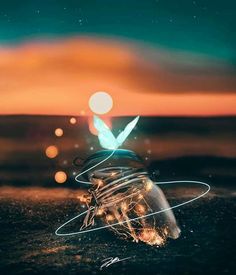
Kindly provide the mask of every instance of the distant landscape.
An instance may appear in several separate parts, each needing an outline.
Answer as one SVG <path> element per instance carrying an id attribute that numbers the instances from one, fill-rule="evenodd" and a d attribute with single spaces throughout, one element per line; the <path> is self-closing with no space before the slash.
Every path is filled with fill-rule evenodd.
<path id="1" fill-rule="evenodd" d="M 122 148 L 134 151 L 142 157 L 151 174 L 154 172 L 158 180 L 190 178 L 195 179 L 203 179 L 216 184 L 225 185 L 235 185 L 236 181 L 236 126 L 236 117 L 185 118 L 161 117 L 141 117 L 138 126 L 131 134 Z M 60 116 L 0 116 L 0 185 L 58 187 L 54 180 L 55 170 L 64 170 L 68 176 L 67 182 L 62 187 L 75 187 L 73 172 L 78 174 L 79 168 L 73 165 L 73 160 L 77 157 L 83 162 L 90 154 L 101 149 L 97 137 L 89 132 L 87 117 L 77 117 L 77 123 L 73 125 L 69 123 L 70 117 Z M 113 131 L 116 136 L 132 118 L 130 117 L 112 118 Z M 45 153 L 46 148 L 52 144 L 58 147 L 59 152 L 58 156 L 52 159 L 48 158 Z M 54 132 L 56 128 L 61 128 L 65 133 L 60 137 L 55 136 Z"/>

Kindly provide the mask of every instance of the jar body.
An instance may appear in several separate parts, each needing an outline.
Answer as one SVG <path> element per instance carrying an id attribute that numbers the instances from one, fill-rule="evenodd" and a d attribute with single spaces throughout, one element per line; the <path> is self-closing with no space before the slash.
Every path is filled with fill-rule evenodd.
<path id="1" fill-rule="evenodd" d="M 93 197 L 92 204 L 96 205 L 92 214 L 93 219 L 99 218 L 104 224 L 109 225 L 109 228 L 122 238 L 128 238 L 138 242 L 140 241 L 152 245 L 161 246 L 166 242 L 167 238 L 171 238 L 175 239 L 179 237 L 180 231 L 173 213 L 161 189 L 150 179 L 144 166 L 134 153 L 127 153 L 122 151 L 121 157 L 118 153 L 115 158 L 111 158 L 108 164 L 104 164 L 88 172 L 87 177 L 92 184 L 90 191 Z M 96 158 L 94 158 L 90 165 L 94 165 Z"/>
<path id="2" fill-rule="evenodd" d="M 96 188 L 96 194 L 98 205 L 96 213 L 96 217 L 100 217 L 106 225 L 110 225 L 110 229 L 114 231 L 118 236 L 125 238 L 130 238 L 137 242 L 141 241 L 151 245 L 161 246 L 166 242 L 167 238 L 171 238 L 175 239 L 179 237 L 180 231 L 173 213 L 161 189 L 145 175 L 137 175 L 136 172 L 130 172 L 129 178 L 127 174 L 122 178 L 117 177 L 117 168 L 112 171 L 114 172 L 109 171 L 110 175 L 109 181 L 99 178 L 98 181 L 97 174 L 101 177 L 101 171 L 95 172 L 90 179 Z"/>

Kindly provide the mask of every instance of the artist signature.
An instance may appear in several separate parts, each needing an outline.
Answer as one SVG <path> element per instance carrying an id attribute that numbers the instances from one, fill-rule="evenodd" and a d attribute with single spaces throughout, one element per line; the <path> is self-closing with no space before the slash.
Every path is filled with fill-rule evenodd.
<path id="1" fill-rule="evenodd" d="M 118 257 L 109 257 L 101 261 L 104 262 L 100 267 L 100 271 L 101 270 L 106 267 L 108 267 L 113 264 L 116 263 L 127 260 L 128 259 L 132 258 L 133 257 L 128 257 L 121 259 Z"/>

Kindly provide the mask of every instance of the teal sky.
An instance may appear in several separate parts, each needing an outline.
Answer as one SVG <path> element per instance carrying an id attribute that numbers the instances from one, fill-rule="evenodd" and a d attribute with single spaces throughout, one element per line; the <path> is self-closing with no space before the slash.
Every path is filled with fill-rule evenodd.
<path id="1" fill-rule="evenodd" d="M 186 0 L 173 1 L 169 0 L 161 0 L 157 1 L 153 0 L 125 0 L 121 1 L 111 0 L 49 0 L 45 1 L 33 0 L 12 0 L 8 1 L 1 1 L 0 18 L 0 44 L 14 44 L 25 40 L 54 38 L 75 35 L 97 35 L 117 37 L 119 39 L 129 39 L 149 43 L 155 46 L 173 50 L 181 50 L 195 53 L 206 54 L 212 57 L 222 59 L 231 64 L 236 64 L 236 34 L 235 30 L 236 22 L 236 1 L 230 0 L 221 1 L 215 0 L 199 0 L 194 1 Z"/>

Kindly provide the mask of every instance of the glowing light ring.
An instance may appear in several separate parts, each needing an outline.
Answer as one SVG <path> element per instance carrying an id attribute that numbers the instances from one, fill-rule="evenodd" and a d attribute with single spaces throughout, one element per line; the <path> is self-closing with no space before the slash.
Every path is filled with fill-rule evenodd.
<path id="1" fill-rule="evenodd" d="M 129 220 L 129 221 L 133 221 L 159 214 L 174 209 L 181 207 L 201 198 L 202 197 L 206 195 L 210 190 L 210 185 L 206 183 L 198 181 L 166 181 L 164 182 L 155 183 L 155 184 L 160 185 L 170 184 L 177 183 L 192 183 L 202 185 L 207 187 L 207 190 L 198 196 L 194 198 L 179 204 L 151 213 L 138 217 L 130 219 Z M 60 226 L 59 226 L 55 232 L 56 236 L 70 236 L 80 234 L 88 233 L 90 232 L 99 230 L 120 225 L 127 222 L 128 221 L 119 222 L 112 224 L 101 226 L 97 228 L 93 228 L 81 231 L 74 232 L 68 233 L 58 233 L 60 229 L 67 225 L 71 222 L 75 220 L 88 212 L 88 210 L 87 210 L 69 220 Z"/>

